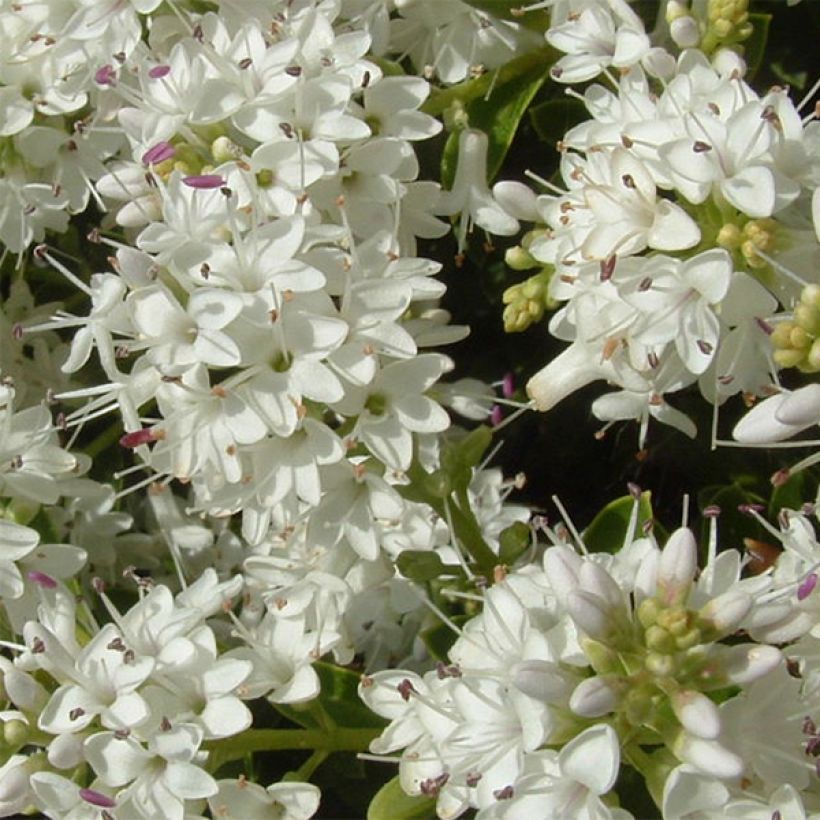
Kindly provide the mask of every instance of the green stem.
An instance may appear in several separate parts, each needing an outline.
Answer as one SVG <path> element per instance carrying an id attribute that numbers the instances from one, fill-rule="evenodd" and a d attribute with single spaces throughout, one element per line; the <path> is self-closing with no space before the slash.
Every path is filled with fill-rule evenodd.
<path id="1" fill-rule="evenodd" d="M 250 729 L 234 737 L 208 741 L 204 745 L 204 749 L 211 751 L 209 769 L 214 772 L 224 763 L 239 759 L 252 752 L 286 750 L 303 750 L 329 753 L 347 751 L 355 752 L 366 751 L 371 741 L 381 734 L 381 728 L 355 728 L 337 727 L 331 732 L 321 729 Z"/>

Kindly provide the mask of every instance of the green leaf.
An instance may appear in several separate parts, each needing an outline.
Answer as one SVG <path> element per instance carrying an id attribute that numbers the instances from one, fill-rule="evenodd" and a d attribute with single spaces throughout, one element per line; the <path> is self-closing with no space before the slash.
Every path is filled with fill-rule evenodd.
<path id="1" fill-rule="evenodd" d="M 452 576 L 463 574 L 460 566 L 444 564 L 438 553 L 427 550 L 404 550 L 397 557 L 396 564 L 402 575 L 414 581 L 422 583 L 434 580 L 444 575 Z"/>
<path id="2" fill-rule="evenodd" d="M 747 81 L 752 79 L 761 66 L 765 54 L 772 15 L 765 13 L 750 13 L 749 18 L 753 28 L 752 34 L 744 44 L 744 58 L 748 66 Z"/>
<path id="3" fill-rule="evenodd" d="M 503 530 L 500 534 L 499 539 L 500 548 L 499 553 L 499 563 L 509 566 L 513 565 L 518 558 L 530 547 L 532 535 L 529 527 L 524 522 L 518 521 Z"/>
<path id="4" fill-rule="evenodd" d="M 450 488 L 458 491 L 465 492 L 473 477 L 473 468 L 479 465 L 484 454 L 492 441 L 492 430 L 488 427 L 482 424 L 460 439 L 448 441 L 442 449 L 441 460 L 442 468 L 448 477 Z"/>
<path id="5" fill-rule="evenodd" d="M 595 517 L 583 533 L 583 539 L 589 551 L 614 553 L 622 547 L 630 518 L 634 501 L 632 497 L 628 495 L 615 500 L 606 505 Z M 642 524 L 653 519 L 650 491 L 646 491 L 641 494 L 639 505 L 636 533 L 640 534 Z"/>
<path id="6" fill-rule="evenodd" d="M 587 109 L 581 101 L 575 98 L 566 97 L 549 100 L 532 107 L 529 112 L 530 119 L 535 130 L 541 140 L 552 145 L 562 139 L 568 130 L 588 117 Z"/>
<path id="7" fill-rule="evenodd" d="M 800 471 L 790 476 L 785 483 L 774 488 L 768 506 L 768 513 L 770 518 L 775 518 L 781 509 L 786 508 L 794 510 L 799 510 L 809 495 L 805 488 L 806 478 L 806 472 Z"/>
<path id="8" fill-rule="evenodd" d="M 401 787 L 398 775 L 379 789 L 370 804 L 367 814 L 367 820 L 433 820 L 436 816 L 435 808 L 436 802 L 435 797 L 415 796 L 408 796 Z"/>
<path id="9" fill-rule="evenodd" d="M 496 74 L 495 85 L 491 81 L 484 96 L 474 99 L 466 105 L 469 127 L 481 130 L 488 135 L 488 150 L 487 171 L 488 179 L 492 180 L 497 174 L 510 147 L 520 122 L 530 103 L 549 74 L 552 63 L 544 54 L 543 59 L 522 65 L 520 72 L 504 81 L 503 68 L 489 74 Z M 442 184 L 451 188 L 455 175 L 458 149 L 459 135 L 457 131 L 453 131 L 448 138 L 442 158 L 441 169 Z"/>

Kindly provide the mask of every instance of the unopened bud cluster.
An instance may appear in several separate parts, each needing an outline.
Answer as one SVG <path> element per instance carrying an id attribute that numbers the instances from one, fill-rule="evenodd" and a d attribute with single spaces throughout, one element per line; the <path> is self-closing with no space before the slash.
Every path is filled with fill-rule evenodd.
<path id="1" fill-rule="evenodd" d="M 798 304 L 794 308 L 792 319 L 780 322 L 775 326 L 770 338 L 774 349 L 773 358 L 780 367 L 795 367 L 802 371 L 811 373 L 820 371 L 820 305 L 820 286 L 812 284 L 803 288 Z"/>

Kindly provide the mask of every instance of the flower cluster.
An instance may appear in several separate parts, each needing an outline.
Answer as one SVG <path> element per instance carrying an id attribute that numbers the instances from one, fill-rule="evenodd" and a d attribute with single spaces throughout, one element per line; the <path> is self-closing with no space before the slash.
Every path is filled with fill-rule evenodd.
<path id="1" fill-rule="evenodd" d="M 542 561 L 501 576 L 483 595 L 482 612 L 460 628 L 446 662 L 422 676 L 408 671 L 388 670 L 363 678 L 359 693 L 372 709 L 392 722 L 370 748 L 380 755 L 401 749 L 400 778 L 406 792 L 435 797 L 438 817 L 456 817 L 472 806 L 482 818 L 512 818 L 538 811 L 543 816 L 632 817 L 625 809 L 613 807 L 610 794 L 623 759 L 641 772 L 666 817 L 691 816 L 693 788 L 708 801 L 698 808 L 718 816 L 735 806 L 801 805 L 800 790 L 814 804 L 813 776 L 805 759 L 807 717 L 817 710 L 814 636 L 818 629 L 814 589 L 817 543 L 804 514 L 783 514 L 783 532 L 773 531 L 787 550 L 773 573 L 741 578 L 744 558 L 734 549 L 717 552 L 716 510 L 709 510 L 711 528 L 706 565 L 698 571 L 696 541 L 688 528 L 674 530 L 661 550 L 653 536 L 635 533 L 641 499 L 636 495 L 624 544 L 615 554 L 586 553 L 582 540 L 574 547 L 552 531 Z M 764 641 L 790 641 L 803 637 L 787 651 L 791 673 L 779 648 Z M 758 639 L 755 643 L 733 639 L 743 630 Z"/>
<path id="2" fill-rule="evenodd" d="M 694 437 L 694 422 L 665 398 L 694 385 L 715 405 L 740 392 L 753 407 L 733 431 L 740 444 L 765 445 L 796 435 L 820 419 L 817 384 L 778 384 L 777 369 L 820 372 L 818 123 L 786 86 L 754 91 L 755 52 L 766 29 L 744 0 L 665 0 L 653 26 L 630 0 L 542 0 L 527 6 L 484 0 L 47 0 L 0 5 L 0 817 L 39 813 L 55 820 L 231 817 L 300 820 L 347 811 L 378 820 L 406 816 L 630 818 L 644 809 L 621 775 L 631 768 L 665 818 L 802 817 L 820 810 L 820 764 L 816 504 L 781 511 L 774 527 L 754 504 L 742 507 L 756 533 L 746 550 L 718 549 L 716 506 L 709 507 L 704 567 L 687 521 L 666 536 L 635 485 L 581 536 L 569 520 L 555 527 L 510 496 L 528 483 L 493 466 L 493 435 L 527 409 L 545 410 L 594 380 L 613 386 L 591 408 L 603 422 L 638 419 L 642 449 L 651 417 Z M 470 293 L 485 296 L 503 271 L 490 237 L 506 237 L 506 266 L 532 275 L 503 292 L 505 329 L 522 332 L 550 311 L 549 331 L 570 345 L 517 392 L 520 361 L 452 373 L 469 328 L 451 320 L 469 305 L 447 293 L 447 279 L 483 266 L 496 276 Z M 564 95 L 585 117 L 559 136 L 557 175 L 493 183 L 527 112 L 542 139 Z M 363 764 L 322 771 L 323 797 L 311 780 L 329 757 L 356 751 Z M 810 456 L 772 479 L 779 486 L 820 457 Z M 794 484 L 770 512 L 805 496 Z M 398 763 L 398 775 L 384 785 L 384 760 Z M 366 778 L 376 796 L 345 784 Z"/>
<path id="3" fill-rule="evenodd" d="M 604 378 L 619 389 L 593 402 L 593 413 L 603 421 L 635 419 L 641 422 L 641 447 L 650 416 L 694 436 L 693 422 L 667 403 L 666 396 L 697 382 L 706 399 L 718 404 L 734 393 L 763 396 L 773 381 L 772 353 L 778 365 L 810 367 L 813 336 L 799 330 L 791 341 L 789 312 L 800 291 L 793 281 L 814 282 L 817 245 L 814 234 L 802 227 L 811 219 L 810 202 L 820 171 L 812 116 L 803 122 L 786 89 L 777 87 L 759 96 L 743 78 L 747 68 L 738 55 L 724 47 L 733 28 L 717 25 L 722 12 L 710 3 L 709 32 L 697 35 L 697 9 L 667 8 L 672 24 L 655 32 L 661 42 L 653 47 L 640 19 L 624 4 L 568 3 L 564 22 L 555 15 L 546 40 L 566 53 L 553 68 L 553 77 L 564 84 L 587 80 L 603 71 L 610 85 L 593 83 L 582 92 L 567 91 L 583 102 L 591 118 L 570 129 L 560 141 L 562 189 L 544 181 L 548 191 L 536 196 L 519 183 L 498 183 L 495 196 L 518 216 L 535 223 L 520 247 L 507 254 L 517 269 L 543 265 L 543 272 L 508 292 L 505 322 L 509 330 L 520 331 L 542 315 L 545 305 L 561 305 L 550 321 L 550 332 L 571 346 L 529 381 L 528 392 L 538 410 L 547 410 L 582 385 Z M 671 32 L 669 47 L 682 46 L 678 56 L 662 47 L 660 34 Z M 681 34 L 684 21 L 695 26 L 692 37 Z M 715 26 L 725 34 L 708 46 Z M 607 72 L 609 65 L 620 70 L 618 78 Z"/>

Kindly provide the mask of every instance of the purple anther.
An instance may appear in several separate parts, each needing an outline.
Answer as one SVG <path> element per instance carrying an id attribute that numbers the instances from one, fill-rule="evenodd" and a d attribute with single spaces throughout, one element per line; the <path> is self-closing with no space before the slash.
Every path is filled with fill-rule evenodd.
<path id="1" fill-rule="evenodd" d="M 28 579 L 40 586 L 47 589 L 55 589 L 58 585 L 56 580 L 50 576 L 42 572 L 35 570 L 29 570 L 27 574 Z"/>
<path id="2" fill-rule="evenodd" d="M 158 79 L 163 77 L 170 73 L 171 69 L 169 65 L 165 64 L 161 64 L 151 68 L 148 72 L 148 76 L 152 79 Z"/>
<path id="3" fill-rule="evenodd" d="M 196 175 L 184 177 L 181 181 L 188 186 L 197 189 L 212 189 L 224 187 L 226 182 L 221 176 L 204 174 L 206 175 Z"/>
<path id="4" fill-rule="evenodd" d="M 493 426 L 498 426 L 502 422 L 503 418 L 503 412 L 501 407 L 497 404 L 492 407 L 490 415 L 490 420 Z"/>
<path id="5" fill-rule="evenodd" d="M 139 446 L 157 441 L 161 437 L 158 432 L 150 428 L 142 428 L 142 429 L 130 432 L 125 434 L 120 438 L 119 442 L 122 447 L 129 449 L 133 449 Z"/>
<path id="6" fill-rule="evenodd" d="M 816 586 L 818 578 L 815 572 L 813 572 L 808 574 L 801 584 L 799 586 L 797 592 L 797 597 L 799 601 L 805 600 L 812 592 Z"/>
<path id="7" fill-rule="evenodd" d="M 115 800 L 111 797 L 95 790 L 84 788 L 79 788 L 79 795 L 83 800 L 92 805 L 102 808 L 113 808 L 117 805 Z"/>
<path id="8" fill-rule="evenodd" d="M 502 393 L 503 397 L 508 399 L 512 397 L 515 391 L 515 382 L 513 372 L 507 372 L 504 376 L 502 382 Z"/>
<path id="9" fill-rule="evenodd" d="M 100 68 L 95 73 L 95 82 L 100 85 L 114 85 L 116 81 L 116 72 L 113 66 L 108 63 Z"/>
<path id="10" fill-rule="evenodd" d="M 173 145 L 167 141 L 163 141 L 158 143 L 146 151 L 142 157 L 142 163 L 146 166 L 163 162 L 168 159 L 172 158 L 175 154 L 175 149 Z"/>

